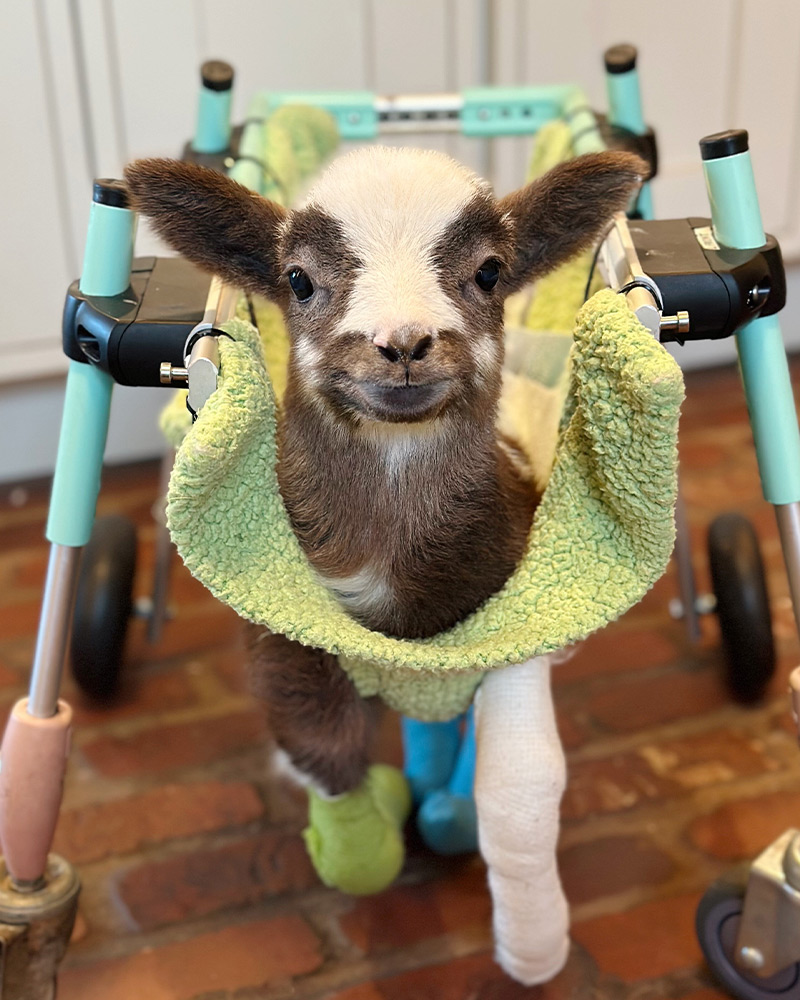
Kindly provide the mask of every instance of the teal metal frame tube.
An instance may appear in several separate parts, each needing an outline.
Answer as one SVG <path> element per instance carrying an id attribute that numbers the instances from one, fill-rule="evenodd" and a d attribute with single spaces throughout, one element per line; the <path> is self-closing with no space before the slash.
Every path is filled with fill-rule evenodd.
<path id="1" fill-rule="evenodd" d="M 113 381 L 110 375 L 88 363 L 71 361 L 68 373 L 64 408 L 46 532 L 49 542 L 79 548 L 88 542 L 93 524 L 108 426 Z M 124 292 L 129 287 L 136 214 L 127 207 L 127 195 L 120 181 L 100 181 L 95 184 L 94 197 L 84 260 L 84 276 L 80 283 L 81 292 L 96 296 L 112 296 Z"/>
<path id="2" fill-rule="evenodd" d="M 736 334 L 736 340 L 740 367 L 755 443 L 764 497 L 770 503 L 778 505 L 800 502 L 800 435 L 785 350 L 777 315 L 752 320 Z M 749 249 L 763 246 L 765 238 L 749 154 L 747 132 L 740 130 L 707 136 L 700 143 L 715 238 L 721 246 Z"/>
<path id="3" fill-rule="evenodd" d="M 234 72 L 230 65 L 222 61 L 215 60 L 204 63 L 201 69 L 201 83 L 195 132 L 191 147 L 196 153 L 209 154 L 223 153 L 230 148 L 231 132 L 231 112 Z"/>
<path id="4" fill-rule="evenodd" d="M 605 52 L 606 83 L 610 124 L 618 126 L 638 135 L 644 135 L 648 130 L 643 114 L 638 71 L 636 67 L 637 51 L 632 45 L 617 45 Z M 645 183 L 640 190 L 636 204 L 639 212 L 644 219 L 653 219 L 652 195 L 649 183 Z"/>

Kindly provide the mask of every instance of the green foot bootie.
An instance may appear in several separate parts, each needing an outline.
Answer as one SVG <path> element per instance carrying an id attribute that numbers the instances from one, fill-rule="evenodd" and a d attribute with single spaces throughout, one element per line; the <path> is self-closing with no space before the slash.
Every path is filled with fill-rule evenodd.
<path id="1" fill-rule="evenodd" d="M 332 799 L 323 798 L 313 791 L 309 790 L 309 825 L 304 832 L 305 842 L 316 871 L 325 884 L 353 895 L 365 895 L 377 893 L 391 884 L 401 870 L 404 858 L 402 828 L 411 808 L 410 790 L 402 773 L 394 767 L 379 764 L 371 766 L 365 780 L 359 788 Z"/>

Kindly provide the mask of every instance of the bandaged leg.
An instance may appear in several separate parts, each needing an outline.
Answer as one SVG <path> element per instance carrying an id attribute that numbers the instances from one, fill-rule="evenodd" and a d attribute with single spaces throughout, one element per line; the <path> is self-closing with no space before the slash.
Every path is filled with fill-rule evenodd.
<path id="1" fill-rule="evenodd" d="M 569 950 L 568 909 L 557 872 L 556 851 L 559 829 L 559 807 L 566 780 L 565 759 L 556 727 L 550 685 L 550 664 L 547 657 L 537 657 L 524 664 L 491 672 L 485 677 L 476 699 L 477 743 L 476 796 L 480 850 L 488 866 L 488 878 L 493 901 L 493 918 L 497 961 L 509 975 L 528 986 L 549 980 L 563 967 Z"/>

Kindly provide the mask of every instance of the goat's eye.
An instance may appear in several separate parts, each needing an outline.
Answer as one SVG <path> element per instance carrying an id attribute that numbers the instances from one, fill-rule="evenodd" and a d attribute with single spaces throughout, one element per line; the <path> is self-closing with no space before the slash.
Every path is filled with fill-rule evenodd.
<path id="1" fill-rule="evenodd" d="M 477 284 L 482 290 L 487 292 L 492 290 L 498 282 L 500 274 L 500 262 L 494 258 L 490 258 L 484 262 L 475 274 L 475 280 Z"/>
<path id="2" fill-rule="evenodd" d="M 307 274 L 301 268 L 293 268 L 289 273 L 289 283 L 297 299 L 302 302 L 310 298 L 314 291 L 314 286 Z"/>

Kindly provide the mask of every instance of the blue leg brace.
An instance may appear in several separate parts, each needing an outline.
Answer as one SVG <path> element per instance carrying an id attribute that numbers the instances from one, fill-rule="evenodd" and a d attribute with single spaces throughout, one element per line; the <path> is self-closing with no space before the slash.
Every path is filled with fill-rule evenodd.
<path id="1" fill-rule="evenodd" d="M 473 794 L 476 748 L 474 713 L 470 708 L 463 738 L 457 746 L 460 735 L 460 721 L 426 724 L 403 719 L 404 739 L 407 751 L 406 773 L 416 792 L 415 778 L 423 772 L 430 781 L 435 773 L 440 780 L 438 785 L 427 784 L 426 793 L 422 794 L 417 823 L 421 835 L 428 846 L 437 853 L 453 855 L 477 850 L 477 818 Z M 445 766 L 445 752 L 450 763 L 450 770 L 441 781 Z M 436 754 L 440 752 L 442 757 L 426 758 L 426 751 Z M 452 753 L 454 733 L 457 753 Z M 408 771 L 411 762 L 415 777 Z"/>

